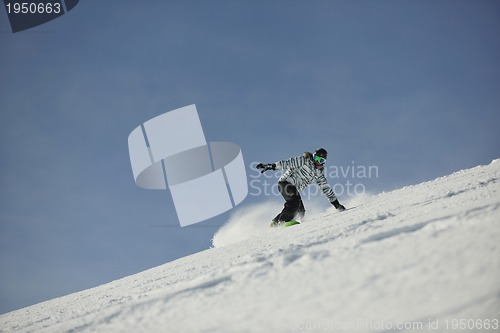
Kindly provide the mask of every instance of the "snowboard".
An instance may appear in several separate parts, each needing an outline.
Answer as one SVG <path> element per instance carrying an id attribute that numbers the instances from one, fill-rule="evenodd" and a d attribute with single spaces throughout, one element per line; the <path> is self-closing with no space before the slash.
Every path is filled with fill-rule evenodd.
<path id="1" fill-rule="evenodd" d="M 274 223 L 276 222 L 272 222 L 270 226 L 273 227 L 287 227 L 299 224 L 301 223 L 297 221 L 289 221 L 287 222 L 283 222 L 276 224 Z"/>
<path id="2" fill-rule="evenodd" d="M 287 227 L 299 224 L 301 223 L 297 221 L 287 221 L 289 222 L 285 222 L 283 225 L 283 227 Z"/>

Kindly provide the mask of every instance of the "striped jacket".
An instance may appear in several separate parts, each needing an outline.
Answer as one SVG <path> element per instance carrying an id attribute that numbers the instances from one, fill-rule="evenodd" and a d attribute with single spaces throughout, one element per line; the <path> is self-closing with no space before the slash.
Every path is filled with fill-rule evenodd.
<path id="1" fill-rule="evenodd" d="M 282 160 L 275 163 L 276 167 L 276 170 L 287 170 L 279 179 L 279 181 L 286 181 L 294 185 L 299 192 L 315 181 L 319 187 L 331 202 L 333 203 L 337 198 L 332 189 L 328 184 L 324 172 L 324 167 L 317 168 L 313 160 L 311 153 L 307 152 L 302 156 L 293 157 L 287 160 Z"/>

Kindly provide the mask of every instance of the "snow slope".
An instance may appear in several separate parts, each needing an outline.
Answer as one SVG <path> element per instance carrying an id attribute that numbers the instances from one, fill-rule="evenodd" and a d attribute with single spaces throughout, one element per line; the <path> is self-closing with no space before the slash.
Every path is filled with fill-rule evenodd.
<path id="1" fill-rule="evenodd" d="M 398 331 L 452 331 L 453 325 L 462 325 L 460 332 L 475 331 L 481 324 L 493 332 L 500 315 L 500 159 L 488 165 L 460 171 L 433 181 L 370 197 L 354 208 L 344 212 L 328 211 L 322 217 L 312 216 L 301 225 L 288 228 L 270 229 L 252 220 L 257 214 L 243 224 L 241 217 L 230 222 L 213 237 L 216 247 L 101 286 L 38 304 L 0 316 L 0 331 L 43 332 L 272 332 L 319 331 L 371 332 Z M 232 235 L 239 235 L 238 241 L 229 245 Z"/>

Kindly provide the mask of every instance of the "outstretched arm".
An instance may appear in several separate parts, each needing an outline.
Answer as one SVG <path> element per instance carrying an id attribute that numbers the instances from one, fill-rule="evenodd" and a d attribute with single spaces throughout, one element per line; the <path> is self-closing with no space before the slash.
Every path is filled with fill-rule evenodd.
<path id="1" fill-rule="evenodd" d="M 296 156 L 298 157 L 293 157 L 287 160 L 281 160 L 275 163 L 269 164 L 260 163 L 255 167 L 258 169 L 262 169 L 261 172 L 262 173 L 268 170 L 280 170 L 297 168 L 305 164 L 305 160 L 304 156 Z"/>
<path id="2" fill-rule="evenodd" d="M 257 170 L 258 169 L 262 169 L 261 172 L 262 173 L 263 173 L 268 170 L 276 170 L 276 164 L 266 164 L 260 163 L 256 165 Z"/>
<path id="3" fill-rule="evenodd" d="M 327 197 L 333 206 L 337 209 L 341 211 L 345 211 L 345 207 L 341 204 L 339 202 L 333 190 L 328 184 L 325 176 L 323 174 L 322 176 L 318 178 L 316 182 L 320 188 Z"/>
<path id="4" fill-rule="evenodd" d="M 287 160 L 281 160 L 275 163 L 276 167 L 276 170 L 292 169 L 297 168 L 305 164 L 306 161 L 304 156 L 296 156 L 298 157 L 293 157 Z"/>

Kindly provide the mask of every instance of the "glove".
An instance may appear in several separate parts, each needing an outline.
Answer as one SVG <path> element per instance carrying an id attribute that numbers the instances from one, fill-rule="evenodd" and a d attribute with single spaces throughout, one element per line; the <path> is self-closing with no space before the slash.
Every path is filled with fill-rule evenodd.
<path id="1" fill-rule="evenodd" d="M 268 170 L 276 170 L 276 164 L 266 164 L 260 163 L 255 167 L 258 169 L 262 169 L 261 172 L 262 173 Z"/>
<path id="2" fill-rule="evenodd" d="M 333 202 L 332 203 L 335 208 L 340 211 L 344 211 L 347 209 L 344 206 L 339 203 L 338 199 Z"/>

